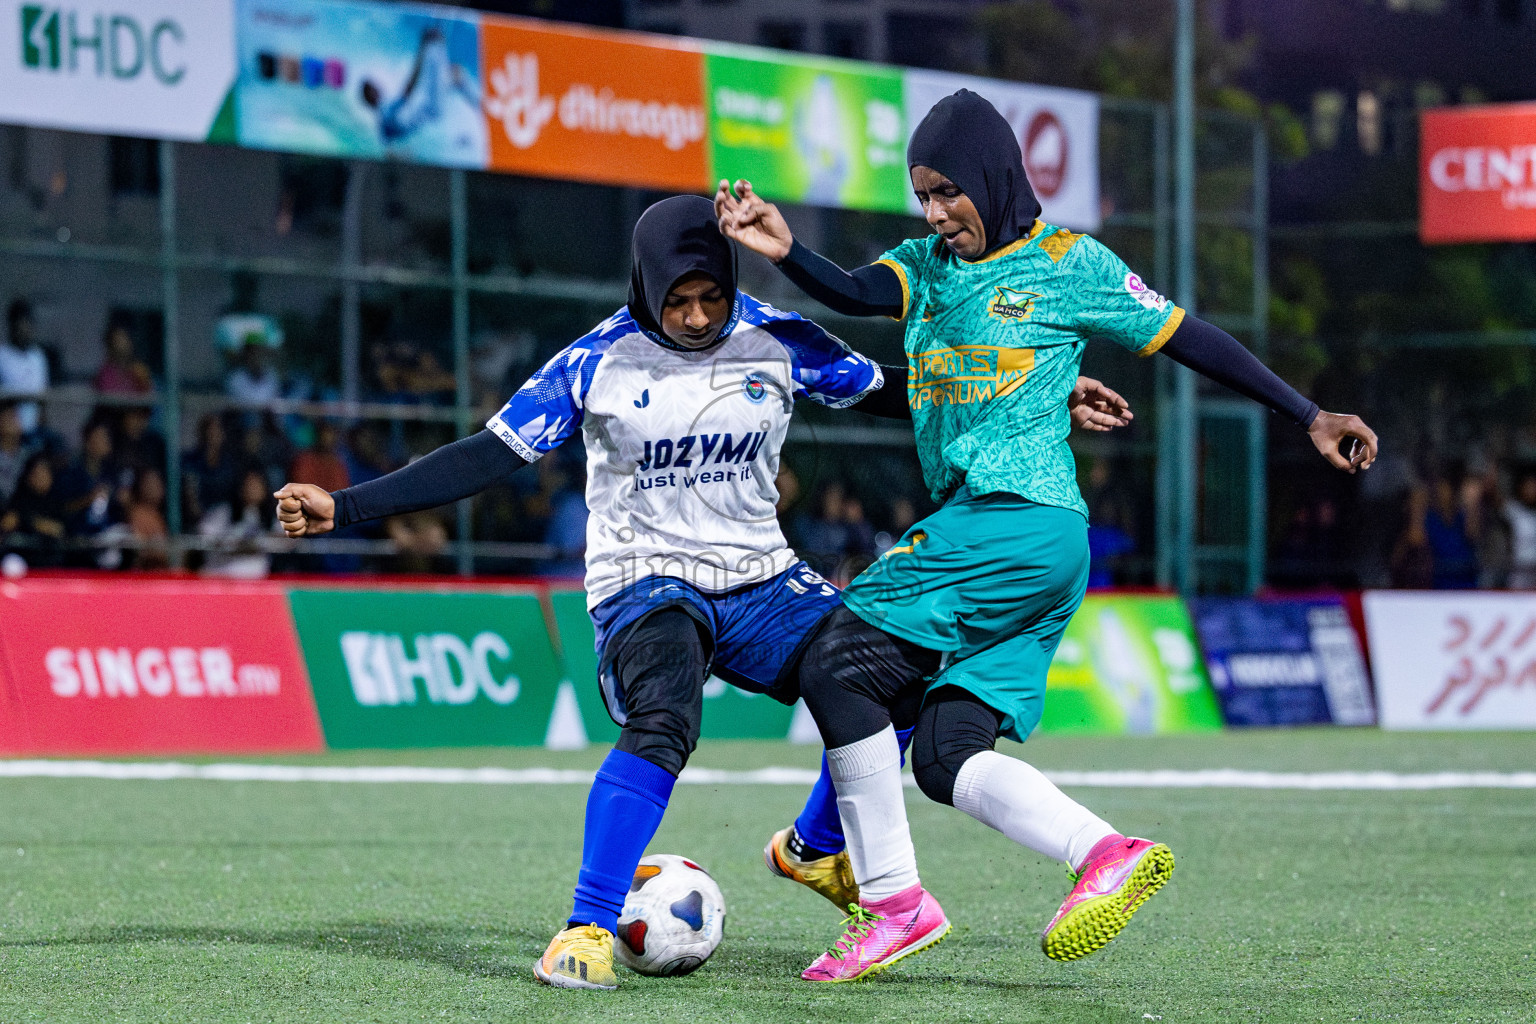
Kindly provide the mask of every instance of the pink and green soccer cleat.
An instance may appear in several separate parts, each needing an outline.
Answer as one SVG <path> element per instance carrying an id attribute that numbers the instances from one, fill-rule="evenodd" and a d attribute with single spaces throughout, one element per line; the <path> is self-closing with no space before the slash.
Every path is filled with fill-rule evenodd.
<path id="1" fill-rule="evenodd" d="M 833 983 L 854 981 L 870 977 L 904 958 L 936 945 L 947 935 L 951 927 L 940 904 L 919 885 L 881 900 L 849 905 L 850 916 L 844 920 L 844 934 L 801 975 L 807 981 Z"/>
<path id="2" fill-rule="evenodd" d="M 1136 910 L 1168 881 L 1174 868 L 1174 857 L 1168 846 L 1145 839 L 1121 836 L 1082 867 L 1075 877 L 1076 884 L 1042 934 L 1042 949 L 1047 956 L 1055 960 L 1070 961 L 1093 953 L 1111 941 L 1130 921 Z"/>

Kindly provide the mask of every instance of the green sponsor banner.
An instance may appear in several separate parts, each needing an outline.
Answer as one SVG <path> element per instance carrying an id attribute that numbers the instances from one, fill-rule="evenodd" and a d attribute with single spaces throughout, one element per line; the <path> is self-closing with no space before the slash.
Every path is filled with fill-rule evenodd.
<path id="1" fill-rule="evenodd" d="M 1187 608 L 1179 597 L 1168 595 L 1107 595 L 1089 595 L 1070 623 L 1049 672 L 1047 698 L 1040 728 L 1043 732 L 1133 734 L 1219 731 L 1222 719 L 1199 652 Z"/>
<path id="2" fill-rule="evenodd" d="M 712 180 L 748 178 L 760 194 L 773 199 L 825 206 L 905 212 L 909 187 L 905 165 L 906 127 L 903 114 L 903 81 L 900 69 L 817 58 L 760 58 L 744 48 L 712 48 L 705 61 Z"/>
<path id="3" fill-rule="evenodd" d="M 612 721 L 603 704 L 597 679 L 597 659 L 595 651 L 595 631 L 586 607 L 586 593 L 578 589 L 550 591 L 553 615 L 567 679 L 572 683 L 572 693 L 577 703 L 588 743 L 609 745 L 615 742 L 619 735 L 619 727 Z"/>
<path id="4" fill-rule="evenodd" d="M 617 739 L 618 731 L 603 706 L 597 680 L 597 661 L 594 649 L 595 633 L 585 605 L 585 593 L 579 590 L 551 590 L 550 597 L 568 678 L 574 683 L 573 689 L 589 742 L 608 745 Z M 793 709 L 763 695 L 742 691 L 712 676 L 704 685 L 702 737 L 713 739 L 785 739 L 789 732 Z"/>
<path id="5" fill-rule="evenodd" d="M 549 734 L 562 672 L 537 591 L 483 591 L 300 589 L 290 592 L 291 605 L 327 744 L 330 748 L 501 745 L 541 745 Z"/>

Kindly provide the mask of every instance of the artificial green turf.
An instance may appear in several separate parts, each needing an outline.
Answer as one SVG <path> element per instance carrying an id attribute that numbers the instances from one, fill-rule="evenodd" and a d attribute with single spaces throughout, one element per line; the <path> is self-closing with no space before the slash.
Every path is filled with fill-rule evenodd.
<path id="1" fill-rule="evenodd" d="M 791 819 L 804 795 L 796 787 L 680 786 L 654 848 L 699 858 L 719 879 L 729 906 L 726 943 L 700 972 L 683 980 L 626 977 L 618 993 L 557 992 L 536 985 L 528 969 L 564 916 L 579 857 L 583 786 L 526 787 L 34 780 L 0 780 L 0 1021 L 767 1021 L 1143 1021 L 1536 1021 L 1536 794 L 1531 791 L 1335 792 L 1082 789 L 1075 794 L 1122 829 L 1169 841 L 1180 861 L 1173 881 L 1108 949 L 1077 964 L 1054 964 L 1039 954 L 1037 933 L 1067 888 L 1066 874 L 954 811 L 908 795 L 923 877 L 957 925 L 947 943 L 863 985 L 811 988 L 795 975 L 837 932 L 831 907 L 763 870 L 759 853 L 767 832 Z M 1030 742 L 1029 757 L 1044 768 L 1217 767 L 1284 769 L 1507 770 L 1536 766 L 1536 736 L 1431 736 L 1319 730 L 1131 740 L 1044 738 Z M 594 766 L 602 752 L 483 751 L 351 752 L 330 762 Z M 814 764 L 814 749 L 737 742 L 703 746 L 695 762 L 716 768 Z"/>

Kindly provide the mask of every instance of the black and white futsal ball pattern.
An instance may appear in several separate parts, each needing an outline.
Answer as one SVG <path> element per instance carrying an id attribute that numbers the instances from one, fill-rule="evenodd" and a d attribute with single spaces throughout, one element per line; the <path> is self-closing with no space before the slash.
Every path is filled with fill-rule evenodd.
<path id="1" fill-rule="evenodd" d="M 718 946 L 723 936 L 725 907 L 721 890 L 708 873 L 694 861 L 677 855 L 655 855 L 644 858 L 637 869 L 618 924 L 617 961 L 638 973 L 655 976 L 677 976 L 689 974 L 703 964 Z"/>

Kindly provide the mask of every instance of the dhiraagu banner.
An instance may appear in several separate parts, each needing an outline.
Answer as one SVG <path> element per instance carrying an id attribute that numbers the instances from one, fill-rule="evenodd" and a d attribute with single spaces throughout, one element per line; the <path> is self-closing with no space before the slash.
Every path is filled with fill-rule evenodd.
<path id="1" fill-rule="evenodd" d="M 1172 595 L 1090 594 L 1069 625 L 1049 672 L 1047 696 L 1040 730 L 1057 733 L 1142 734 L 1211 731 L 1220 730 L 1223 721 L 1197 646 L 1190 616 L 1182 599 Z"/>
<path id="2" fill-rule="evenodd" d="M 902 75 L 900 69 L 826 59 L 790 57 L 776 52 L 770 60 L 749 48 L 711 46 L 705 60 L 711 180 L 747 178 L 765 198 L 813 205 L 899 212 L 905 210 L 908 185 L 905 164 L 907 128 L 904 122 Z"/>

